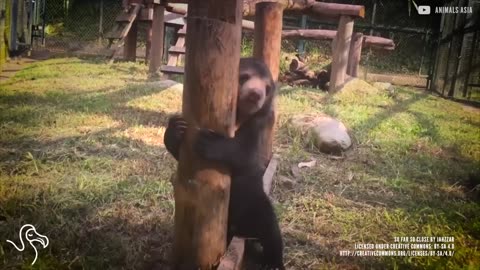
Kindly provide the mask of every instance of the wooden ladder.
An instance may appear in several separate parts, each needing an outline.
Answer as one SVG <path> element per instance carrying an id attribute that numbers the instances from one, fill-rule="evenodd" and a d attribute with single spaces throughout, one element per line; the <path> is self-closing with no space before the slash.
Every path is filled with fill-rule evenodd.
<path id="1" fill-rule="evenodd" d="M 181 61 L 183 55 L 185 55 L 185 45 L 186 27 L 186 23 L 177 33 L 177 40 L 175 46 L 170 47 L 168 51 L 168 61 L 167 65 L 162 65 L 160 69 L 162 73 L 169 74 L 184 74 L 184 67 L 178 66 Z"/>
<path id="2" fill-rule="evenodd" d="M 114 40 L 118 40 L 115 45 L 110 55 L 109 54 L 110 59 L 109 63 L 113 63 L 115 57 L 118 53 L 124 44 L 125 39 L 138 15 L 141 9 L 142 5 L 138 4 L 131 4 L 129 10 L 122 13 L 116 18 L 116 23 L 113 29 L 106 35 L 109 40 L 109 44 L 108 47 L 110 48 L 114 42 Z"/>

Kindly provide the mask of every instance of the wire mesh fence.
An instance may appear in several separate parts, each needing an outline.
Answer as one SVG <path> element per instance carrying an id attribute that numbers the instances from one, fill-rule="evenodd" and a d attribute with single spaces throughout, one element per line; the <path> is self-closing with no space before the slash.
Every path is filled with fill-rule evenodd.
<path id="1" fill-rule="evenodd" d="M 108 44 L 104 34 L 115 25 L 115 19 L 121 10 L 121 2 L 116 0 L 82 1 L 54 0 L 48 0 L 46 3 L 46 14 L 45 18 L 46 22 L 45 35 L 46 35 L 45 46 L 48 50 L 59 52 L 78 52 L 96 54 Z M 34 43 L 34 47 L 40 44 Z"/>

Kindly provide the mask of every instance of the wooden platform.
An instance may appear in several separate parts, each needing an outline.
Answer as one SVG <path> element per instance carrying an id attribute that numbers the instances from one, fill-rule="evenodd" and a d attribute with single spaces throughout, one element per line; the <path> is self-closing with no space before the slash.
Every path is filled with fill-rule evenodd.
<path id="1" fill-rule="evenodd" d="M 184 74 L 184 67 L 178 66 L 174 66 L 162 65 L 160 70 L 162 73 L 169 74 Z"/>

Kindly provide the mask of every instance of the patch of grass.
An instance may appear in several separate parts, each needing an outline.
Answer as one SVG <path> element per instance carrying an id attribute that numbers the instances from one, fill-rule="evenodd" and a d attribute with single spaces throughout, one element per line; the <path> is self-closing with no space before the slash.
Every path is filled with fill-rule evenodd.
<path id="1" fill-rule="evenodd" d="M 286 245 L 285 259 L 289 269 L 464 269 L 475 269 L 479 267 L 480 228 L 478 183 L 480 159 L 480 116 L 477 110 L 409 88 L 396 88 L 394 94 L 373 88 L 367 83 L 359 82 L 333 96 L 313 89 L 283 88 L 278 92 L 278 127 L 275 139 L 275 152 L 281 156 L 272 196 L 280 221 Z M 164 265 L 171 249 L 173 225 L 174 201 L 170 179 L 176 167 L 174 159 L 164 150 L 163 135 L 168 116 L 181 108 L 181 92 L 177 86 L 148 80 L 146 67 L 140 64 L 122 63 L 107 65 L 100 61 L 71 58 L 60 58 L 37 63 L 28 67 L 0 86 L 0 236 L 18 242 L 17 232 L 24 223 L 34 224 L 38 232 L 49 236 L 50 244 L 46 249 L 40 249 L 38 262 L 30 268 L 33 251 L 18 252 L 8 243 L 0 240 L 0 269 L 141 269 L 153 259 Z M 451 257 L 342 257 L 339 250 L 354 250 L 354 243 L 393 243 L 396 236 L 451 236 L 455 238 L 455 255 Z M 343 121 L 352 135 L 354 146 L 339 159 L 322 154 L 294 130 L 289 120 L 293 115 L 326 113 Z M 298 162 L 318 160 L 313 168 L 294 169 Z"/>

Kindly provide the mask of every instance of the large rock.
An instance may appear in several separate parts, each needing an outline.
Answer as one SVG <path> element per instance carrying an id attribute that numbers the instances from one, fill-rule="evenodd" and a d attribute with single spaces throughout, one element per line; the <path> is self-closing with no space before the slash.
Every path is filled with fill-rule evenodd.
<path id="1" fill-rule="evenodd" d="M 300 130 L 302 134 L 307 134 L 313 141 L 316 147 L 322 152 L 330 154 L 340 154 L 341 152 L 346 150 L 351 146 L 352 142 L 347 129 L 343 123 L 331 117 L 324 115 L 301 115 L 292 118 L 292 122 L 293 126 Z"/>

